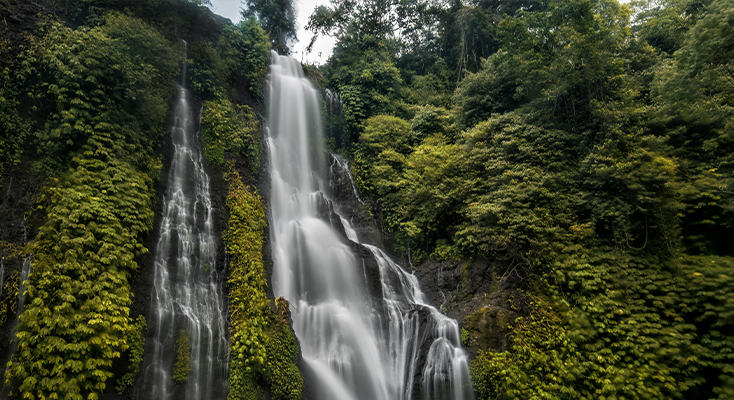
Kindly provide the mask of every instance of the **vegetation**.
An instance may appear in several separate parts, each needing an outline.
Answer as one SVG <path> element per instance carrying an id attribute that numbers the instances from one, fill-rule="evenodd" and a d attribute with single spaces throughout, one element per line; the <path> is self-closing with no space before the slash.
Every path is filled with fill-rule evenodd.
<path id="1" fill-rule="evenodd" d="M 189 340 L 188 336 L 184 330 L 179 330 L 177 339 L 175 343 L 176 355 L 175 361 L 173 367 L 173 381 L 178 384 L 183 384 L 187 381 L 191 370 L 190 359 L 190 353 Z"/>
<path id="2" fill-rule="evenodd" d="M 272 47 L 281 54 L 291 54 L 288 46 L 288 42 L 297 40 L 295 23 L 296 21 L 296 15 L 293 1 L 289 0 L 246 0 L 242 3 L 247 7 L 242 9 L 242 16 L 244 20 L 249 20 L 256 19 L 267 33 Z"/>
<path id="3" fill-rule="evenodd" d="M 232 170 L 227 174 L 230 185 L 227 204 L 230 214 L 228 228 L 223 238 L 229 255 L 230 318 L 231 342 L 230 385 L 230 399 L 240 398 L 250 398 L 248 394 L 256 389 L 253 382 L 255 370 L 260 369 L 266 360 L 264 329 L 267 325 L 270 315 L 269 303 L 266 293 L 267 284 L 265 280 L 262 260 L 263 234 L 266 224 L 265 211 L 259 196 L 251 192 L 243 185 L 237 172 Z"/>
<path id="4" fill-rule="evenodd" d="M 0 303 L 0 323 L 5 323 L 8 319 L 8 317 L 16 314 L 19 294 L 20 275 L 19 270 L 15 270 L 5 277 L 2 289 L 2 303 Z"/>
<path id="5" fill-rule="evenodd" d="M 223 238 L 229 254 L 230 322 L 231 339 L 230 384 L 229 399 L 256 399 L 259 389 L 258 381 L 263 381 L 270 389 L 273 399 L 284 400 L 296 400 L 302 397 L 303 381 L 296 364 L 299 352 L 298 344 L 288 321 L 289 314 L 287 301 L 281 298 L 275 301 L 278 308 L 277 316 L 270 310 L 262 258 L 265 231 L 267 225 L 263 203 L 259 196 L 244 185 L 238 173 L 232 169 L 226 175 L 230 184 L 227 205 L 230 214 L 228 226 Z"/>
<path id="6" fill-rule="evenodd" d="M 143 356 L 147 331 L 147 324 L 144 316 L 140 314 L 131 327 L 126 339 L 128 346 L 128 365 L 127 372 L 117 380 L 117 385 L 116 390 L 120 395 L 128 388 L 132 386 L 140 370 L 141 363 L 143 362 Z"/>
<path id="7" fill-rule="evenodd" d="M 262 98 L 261 89 L 265 73 L 269 64 L 269 47 L 267 34 L 255 19 L 250 18 L 240 23 L 237 27 L 226 27 L 217 47 L 221 58 L 228 66 L 230 73 L 230 86 L 244 85 L 256 98 Z"/>
<path id="8" fill-rule="evenodd" d="M 33 16 L 14 2 L 0 8 L 39 22 L 35 31 L 17 31 L 15 26 L 0 37 L 0 130 L 0 173 L 5 177 L 21 167 L 33 172 L 43 184 L 35 210 L 18 210 L 40 222 L 37 236 L 25 250 L 33 254 L 32 272 L 27 283 L 27 303 L 19 319 L 17 349 L 10 362 L 6 378 L 14 398 L 42 398 L 95 399 L 106 390 L 113 360 L 127 350 L 129 362 L 127 373 L 116 382 L 121 392 L 135 380 L 141 359 L 145 332 L 145 320 L 134 322 L 128 317 L 132 294 L 129 283 L 137 268 L 136 257 L 146 252 L 142 242 L 152 230 L 154 190 L 162 164 L 160 149 L 166 129 L 166 117 L 183 56 L 182 47 L 174 32 L 186 35 L 193 29 L 187 17 L 205 26 L 207 21 L 201 7 L 207 1 L 163 0 L 141 2 L 125 0 L 94 2 L 85 0 L 55 1 L 32 5 L 42 13 Z M 229 26 L 211 42 L 194 43 L 189 49 L 198 94 L 216 104 L 224 103 L 222 85 L 242 87 L 258 97 L 267 61 L 267 37 L 256 22 L 249 21 L 237 27 Z M 259 141 L 253 140 L 254 117 L 246 106 L 230 106 L 237 131 L 225 150 L 259 157 Z M 17 300 L 17 269 L 8 281 L 3 317 L 12 320 Z"/>
<path id="9" fill-rule="evenodd" d="M 473 329 L 462 330 L 462 342 L 478 350 L 470 368 L 479 398 L 628 398 L 734 398 L 734 247 L 730 241 L 734 230 L 734 0 L 639 0 L 623 5 L 614 0 L 474 0 L 445 2 L 373 0 L 337 0 L 316 10 L 308 25 L 315 34 L 334 34 L 339 41 L 329 63 L 313 74 L 324 74 L 322 84 L 341 93 L 344 114 L 329 119 L 332 146 L 353 158 L 355 180 L 396 245 L 394 251 L 410 253 L 413 260 L 491 258 L 521 280 L 524 297 L 511 303 L 523 317 L 506 323 L 510 348 L 501 352 L 483 345 Z M 106 389 L 113 360 L 127 350 L 130 363 L 117 388 L 123 392 L 138 373 L 146 322 L 129 318 L 130 284 L 153 221 L 153 196 L 162 163 L 160 151 L 171 94 L 184 56 L 172 27 L 185 34 L 203 1 L 57 0 L 45 2 L 34 31 L 7 31 L 0 36 L 0 177 L 24 168 L 44 183 L 33 213 L 40 224 L 36 238 L 24 250 L 34 255 L 24 311 L 19 318 L 17 347 L 6 376 L 16 398 L 97 399 Z M 288 302 L 279 298 L 271 311 L 262 257 L 266 220 L 262 200 L 249 185 L 259 169 L 261 147 L 258 122 L 251 107 L 259 99 L 271 45 L 284 54 L 295 33 L 292 2 L 248 1 L 245 21 L 188 42 L 188 84 L 203 105 L 202 134 L 206 158 L 229 181 L 227 230 L 223 236 L 230 262 L 231 398 L 256 399 L 266 387 L 275 399 L 302 398 L 303 381 L 297 369 L 297 342 L 289 326 Z M 7 323 L 16 311 L 18 270 L 6 278 L 0 316 Z M 177 342 L 176 379 L 181 383 L 189 375 L 188 346 L 185 334 Z"/>
<path id="10" fill-rule="evenodd" d="M 249 160 L 252 174 L 256 177 L 259 170 L 262 145 L 260 138 L 261 128 L 257 118 L 249 106 L 234 106 L 227 99 L 223 98 L 216 101 L 205 101 L 202 116 L 202 138 L 206 159 L 216 167 L 223 168 L 225 163 L 225 152 L 234 157 Z"/>
<path id="11" fill-rule="evenodd" d="M 19 396 L 30 398 L 40 397 L 93 398 L 105 388 L 112 360 L 128 347 L 125 338 L 129 329 L 128 306 L 130 302 L 128 279 L 137 266 L 133 257 L 144 252 L 141 239 L 152 229 L 152 183 L 162 163 L 153 151 L 163 131 L 163 124 L 173 79 L 177 72 L 177 55 L 167 41 L 141 20 L 112 12 L 96 28 L 80 27 L 74 30 L 50 21 L 19 57 L 23 60 L 17 72 L 27 82 L 28 90 L 37 101 L 50 106 L 43 128 L 37 132 L 39 157 L 33 168 L 46 175 L 54 176 L 54 171 L 67 171 L 52 179 L 38 209 L 46 212 L 46 220 L 32 246 L 34 256 L 27 288 L 28 299 L 18 327 L 18 350 L 8 369 L 8 378 L 17 379 Z"/>
<path id="12" fill-rule="evenodd" d="M 354 159 L 355 181 L 397 243 L 394 250 L 411 254 L 414 265 L 429 258 L 450 259 L 490 258 L 504 263 L 505 273 L 521 277 L 528 301 L 516 307 L 526 315 L 508 323 L 510 347 L 507 351 L 483 347 L 468 329 L 461 339 L 478 350 L 471 369 L 479 398 L 733 398 L 731 342 L 734 327 L 724 307 L 734 292 L 729 265 L 734 261 L 732 210 L 734 175 L 731 108 L 734 91 L 731 51 L 734 4 L 731 0 L 695 1 L 682 0 L 638 1 L 623 5 L 614 0 L 451 2 L 444 6 L 428 2 L 335 1 L 313 13 L 309 26 L 316 34 L 334 34 L 339 39 L 334 54 L 322 69 L 325 86 L 342 92 L 344 133 L 337 129 L 330 143 Z"/>

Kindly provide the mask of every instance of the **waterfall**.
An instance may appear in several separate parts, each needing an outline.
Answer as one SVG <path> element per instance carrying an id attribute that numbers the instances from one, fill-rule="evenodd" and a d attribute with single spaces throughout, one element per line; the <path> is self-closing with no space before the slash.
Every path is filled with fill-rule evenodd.
<path id="1" fill-rule="evenodd" d="M 16 319 L 13 325 L 17 327 L 18 321 L 18 317 L 23 313 L 24 306 L 26 299 L 26 282 L 31 271 L 31 256 L 27 256 L 23 261 L 20 274 L 19 281 L 18 295 L 17 306 Z"/>
<path id="2" fill-rule="evenodd" d="M 307 374 L 319 400 L 406 400 L 414 398 L 414 387 L 419 383 L 421 399 L 470 400 L 473 396 L 468 374 L 467 354 L 460 347 L 457 323 L 426 303 L 415 276 L 407 273 L 376 247 L 361 243 L 355 230 L 329 197 L 329 173 L 341 168 L 340 173 L 349 174 L 345 160 L 334 157 L 330 170 L 326 170 L 317 93 L 296 60 L 273 53 L 270 73 L 268 146 L 271 176 L 271 235 L 273 242 L 273 290 L 276 295 L 290 300 L 295 331 L 300 343 Z M 368 289 L 368 274 L 364 259 L 356 256 L 353 249 L 361 249 L 376 262 L 381 287 L 377 296 Z M 420 382 L 414 382 L 418 372 L 422 377 Z M 337 223 L 343 236 L 334 228 Z"/>
<path id="3" fill-rule="evenodd" d="M 223 399 L 227 397 L 228 349 L 226 331 L 226 305 L 223 294 L 224 268 L 216 263 L 217 248 L 212 223 L 212 206 L 210 197 L 209 178 L 204 169 L 201 150 L 196 133 L 188 91 L 179 86 L 179 96 L 174 115 L 174 125 L 171 130 L 173 153 L 160 223 L 159 237 L 155 250 L 153 281 L 142 383 L 137 390 L 137 398 L 143 400 L 181 398 L 192 400 L 212 400 Z M 173 380 L 173 367 L 177 351 L 175 343 L 182 330 L 187 335 L 189 347 L 189 368 L 188 377 L 184 384 L 176 385 Z"/>
<path id="4" fill-rule="evenodd" d="M 337 92 L 333 91 L 330 89 L 324 89 L 324 99 L 326 107 L 326 111 L 328 120 L 328 137 L 334 137 L 334 124 L 336 123 L 335 118 L 336 116 L 340 116 L 342 112 L 342 106 L 341 95 Z"/>

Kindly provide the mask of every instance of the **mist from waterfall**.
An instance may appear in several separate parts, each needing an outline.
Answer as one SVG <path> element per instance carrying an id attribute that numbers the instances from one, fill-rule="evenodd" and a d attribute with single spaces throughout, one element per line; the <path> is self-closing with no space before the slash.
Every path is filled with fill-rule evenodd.
<path id="1" fill-rule="evenodd" d="M 460 347 L 458 324 L 427 304 L 414 276 L 405 272 L 377 247 L 359 244 L 359 237 L 348 220 L 338 214 L 338 206 L 329 197 L 329 180 L 335 169 L 349 175 L 346 162 L 335 156 L 327 169 L 323 143 L 319 96 L 297 61 L 272 52 L 268 98 L 269 114 L 267 138 L 271 177 L 271 226 L 274 294 L 290 300 L 294 325 L 307 369 L 306 375 L 320 400 L 405 400 L 413 398 L 415 385 L 420 384 L 421 399 L 469 400 L 473 398 L 468 372 L 467 354 Z M 381 299 L 368 294 L 366 266 L 353 252 L 354 245 L 371 253 L 379 269 Z M 342 225 L 344 236 L 335 231 L 334 223 Z M 424 368 L 420 372 L 418 359 L 424 359 Z M 418 372 L 422 377 L 420 382 L 414 382 Z M 329 218 L 332 211 L 339 217 Z M 427 347 L 427 354 L 420 354 Z"/>

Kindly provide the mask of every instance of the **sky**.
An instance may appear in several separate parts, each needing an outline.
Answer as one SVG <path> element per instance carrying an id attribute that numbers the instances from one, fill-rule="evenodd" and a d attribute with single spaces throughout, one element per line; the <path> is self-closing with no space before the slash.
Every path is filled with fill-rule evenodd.
<path id="1" fill-rule="evenodd" d="M 308 44 L 312 35 L 310 32 L 306 32 L 304 28 L 312 11 L 319 5 L 327 5 L 329 0 L 294 0 L 294 4 L 297 14 L 297 34 L 299 41 L 291 45 L 292 56 L 305 63 L 314 64 L 324 64 L 332 52 L 335 43 L 335 39 L 331 37 L 320 37 L 315 44 L 312 52 L 308 54 L 305 53 L 305 48 Z M 229 19 L 236 23 L 240 20 L 239 10 L 241 6 L 240 0 L 211 0 L 212 7 L 212 11 Z"/>

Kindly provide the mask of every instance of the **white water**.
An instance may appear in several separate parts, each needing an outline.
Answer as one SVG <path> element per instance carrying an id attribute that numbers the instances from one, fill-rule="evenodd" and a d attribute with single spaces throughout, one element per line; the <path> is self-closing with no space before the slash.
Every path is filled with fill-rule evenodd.
<path id="1" fill-rule="evenodd" d="M 336 121 L 335 121 L 334 117 L 342 114 L 342 105 L 341 98 L 340 94 L 329 89 L 324 89 L 324 99 L 326 107 L 327 116 L 329 121 L 329 137 L 334 137 L 334 133 L 333 126 Z"/>
<path id="2" fill-rule="evenodd" d="M 473 398 L 468 376 L 467 356 L 460 346 L 457 323 L 426 304 L 416 278 L 405 272 L 376 247 L 365 246 L 373 254 L 379 269 L 382 299 L 373 299 L 367 292 L 367 271 L 361 260 L 355 257 L 347 240 L 338 235 L 324 214 L 330 202 L 327 193 L 320 121 L 317 92 L 304 75 L 300 64 L 295 60 L 272 53 L 269 99 L 269 132 L 267 140 L 270 155 L 273 256 L 274 261 L 273 288 L 276 296 L 283 296 L 291 302 L 294 329 L 300 341 L 304 360 L 310 370 L 307 374 L 319 400 L 412 400 L 419 358 L 426 359 L 421 384 L 421 399 L 469 400 Z M 357 234 L 347 220 L 340 216 L 338 220 L 343 226 L 349 241 L 357 243 Z M 421 343 L 431 343 L 428 354 L 420 354 Z M 347 163 L 336 163 L 343 169 Z"/>
<path id="3" fill-rule="evenodd" d="M 22 314 L 26 298 L 26 282 L 31 271 L 31 257 L 29 256 L 24 259 L 22 266 L 19 280 L 18 299 L 17 304 L 16 321 L 13 325 L 17 325 L 18 317 Z"/>
<path id="4" fill-rule="evenodd" d="M 209 178 L 204 170 L 201 150 L 197 139 L 188 91 L 180 87 L 178 103 L 175 110 L 175 123 L 170 132 L 174 149 L 167 189 L 164 196 L 159 240 L 155 250 L 154 272 L 148 326 L 147 348 L 142 381 L 136 397 L 142 400 L 182 398 L 190 400 L 214 400 L 227 398 L 228 350 L 226 332 L 226 308 L 223 296 L 224 270 L 216 264 L 216 241 L 213 233 Z M 174 345 L 180 330 L 184 330 L 188 338 L 190 350 L 190 372 L 184 388 L 179 388 L 172 380 L 174 358 L 176 350 Z"/>

